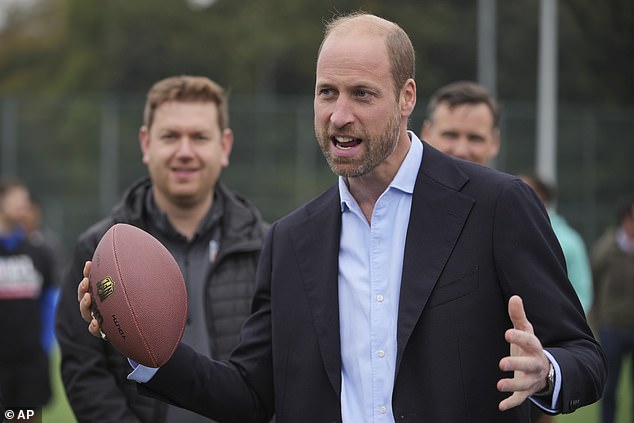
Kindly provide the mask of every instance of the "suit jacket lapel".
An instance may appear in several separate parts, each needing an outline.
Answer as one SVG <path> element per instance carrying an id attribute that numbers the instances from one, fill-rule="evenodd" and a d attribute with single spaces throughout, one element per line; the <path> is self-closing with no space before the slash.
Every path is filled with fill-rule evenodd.
<path id="1" fill-rule="evenodd" d="M 340 395 L 341 379 L 341 359 L 339 329 L 338 280 L 338 265 L 339 243 L 341 223 L 341 213 L 338 190 L 335 185 L 317 200 L 308 204 L 305 209 L 307 213 L 306 220 L 292 230 L 292 237 L 300 270 L 313 317 L 324 366 L 334 390 Z"/>
<path id="2" fill-rule="evenodd" d="M 468 182 L 468 177 L 456 166 L 452 160 L 434 149 L 429 144 L 424 144 L 423 160 L 415 185 L 405 247 L 399 307 L 397 337 L 397 355 L 396 372 L 398 373 L 400 362 L 407 342 L 447 261 L 471 210 L 474 200 L 458 192 Z"/>

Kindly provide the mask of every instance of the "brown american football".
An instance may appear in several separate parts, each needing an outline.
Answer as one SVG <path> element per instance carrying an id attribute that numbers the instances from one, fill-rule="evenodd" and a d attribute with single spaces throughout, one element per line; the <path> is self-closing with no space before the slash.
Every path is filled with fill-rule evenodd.
<path id="1" fill-rule="evenodd" d="M 182 337 L 187 317 L 187 293 L 183 277 L 178 265 L 169 250 L 150 234 L 139 228 L 128 224 L 119 223 L 112 226 L 104 235 L 97 246 L 92 259 L 92 265 L 89 277 L 93 316 L 100 322 L 101 329 L 111 344 L 125 356 L 141 364 L 151 367 L 160 367 L 170 358 Z"/>

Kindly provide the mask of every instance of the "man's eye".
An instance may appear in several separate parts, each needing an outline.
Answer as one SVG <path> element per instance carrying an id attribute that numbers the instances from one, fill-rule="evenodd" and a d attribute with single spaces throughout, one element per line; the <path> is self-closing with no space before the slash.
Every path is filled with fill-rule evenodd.
<path id="1" fill-rule="evenodd" d="M 318 92 L 320 96 L 329 96 L 333 95 L 334 91 L 332 89 L 328 88 L 324 88 L 320 89 L 319 92 Z"/>
<path id="2" fill-rule="evenodd" d="M 208 140 L 209 138 L 209 137 L 203 134 L 196 134 L 192 136 L 192 139 L 196 141 L 203 142 Z"/>
<path id="3" fill-rule="evenodd" d="M 468 136 L 468 141 L 472 143 L 482 143 L 485 141 L 484 137 L 478 136 L 470 136 L 469 138 Z"/>

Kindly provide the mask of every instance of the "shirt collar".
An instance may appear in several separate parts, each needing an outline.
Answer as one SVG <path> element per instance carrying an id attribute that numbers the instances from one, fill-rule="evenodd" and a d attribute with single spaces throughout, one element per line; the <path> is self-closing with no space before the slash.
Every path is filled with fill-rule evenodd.
<path id="1" fill-rule="evenodd" d="M 411 144 L 407 154 L 396 175 L 386 190 L 393 188 L 411 195 L 413 192 L 420 166 L 422 162 L 423 150 L 423 144 L 417 136 L 411 131 L 407 131 L 411 141 Z M 338 176 L 338 185 L 340 197 L 341 209 L 343 212 L 352 207 L 350 206 L 356 203 L 348 188 L 344 177 Z"/>

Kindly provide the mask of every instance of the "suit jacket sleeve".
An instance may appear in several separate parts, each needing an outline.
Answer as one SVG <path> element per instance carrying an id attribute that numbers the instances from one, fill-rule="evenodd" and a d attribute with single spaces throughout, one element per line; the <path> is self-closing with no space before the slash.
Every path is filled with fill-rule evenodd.
<path id="1" fill-rule="evenodd" d="M 606 375 L 605 358 L 588 325 L 579 300 L 565 272 L 565 261 L 559 243 L 551 228 L 545 211 L 531 189 L 516 179 L 501 192 L 494 216 L 494 246 L 495 261 L 506 297 L 517 293 L 523 298 L 528 320 L 532 323 L 535 333 L 543 345 L 556 359 L 562 369 L 562 386 L 560 394 L 560 408 L 563 413 L 572 412 L 581 405 L 589 404 L 600 398 Z"/>

